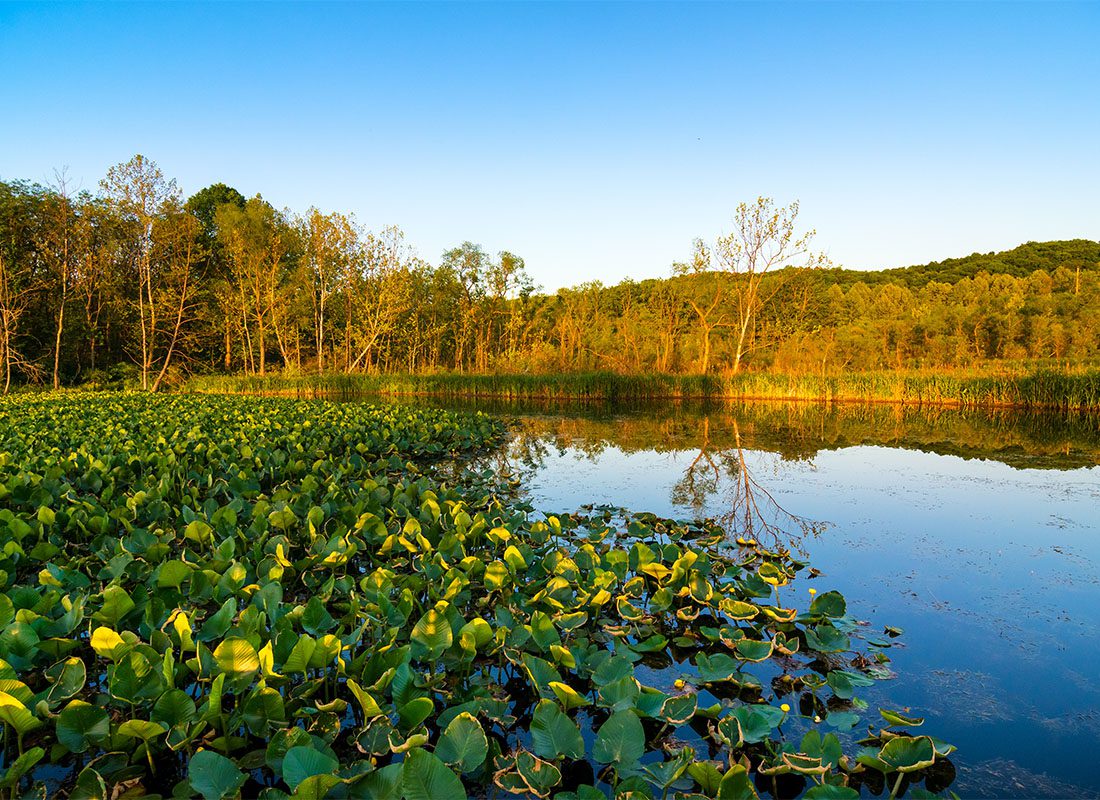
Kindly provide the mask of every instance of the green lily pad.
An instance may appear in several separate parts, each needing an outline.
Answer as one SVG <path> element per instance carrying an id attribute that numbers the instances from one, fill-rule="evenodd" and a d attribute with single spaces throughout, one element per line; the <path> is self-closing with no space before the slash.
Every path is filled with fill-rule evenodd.
<path id="1" fill-rule="evenodd" d="M 620 769 L 631 767 L 645 754 L 645 734 L 636 712 L 629 710 L 623 710 L 612 714 L 598 730 L 592 753 L 594 759 L 599 763 L 613 765 Z"/>
<path id="2" fill-rule="evenodd" d="M 309 746 L 296 746 L 287 750 L 282 763 L 282 777 L 292 790 L 296 790 L 301 783 L 310 777 L 324 775 L 330 775 L 337 770 L 339 763 L 336 759 Z"/>
<path id="3" fill-rule="evenodd" d="M 412 749 L 407 755 L 403 763 L 402 774 L 402 790 L 405 800 L 466 800 L 467 795 L 460 779 L 437 756 L 422 749 Z"/>
<path id="4" fill-rule="evenodd" d="M 930 738 L 926 736 L 914 737 L 899 736 L 887 742 L 880 751 L 878 755 L 879 759 L 892 770 L 904 773 L 912 772 L 931 766 L 935 760 L 935 748 Z"/>
<path id="5" fill-rule="evenodd" d="M 483 728 L 476 718 L 471 714 L 463 712 L 452 720 L 436 744 L 435 754 L 448 765 L 456 768 L 461 772 L 472 772 L 484 762 L 488 752 L 488 741 Z"/>
<path id="6" fill-rule="evenodd" d="M 585 745 L 579 727 L 551 700 L 541 700 L 535 708 L 530 727 L 533 750 L 540 757 L 553 760 L 565 757 L 578 760 L 584 757 Z"/>
<path id="7" fill-rule="evenodd" d="M 234 796 L 245 783 L 247 776 L 228 758 L 209 750 L 201 750 L 191 758 L 188 767 L 188 781 L 193 789 L 199 793 L 206 800 L 222 800 Z"/>

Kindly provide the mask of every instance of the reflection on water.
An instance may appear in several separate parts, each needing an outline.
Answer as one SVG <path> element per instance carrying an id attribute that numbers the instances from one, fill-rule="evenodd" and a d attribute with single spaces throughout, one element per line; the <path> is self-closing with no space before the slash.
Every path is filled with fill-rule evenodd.
<path id="1" fill-rule="evenodd" d="M 866 444 L 916 450 L 948 456 L 997 461 L 1017 468 L 1062 470 L 1100 465 L 1100 414 L 1068 414 L 998 409 L 988 410 L 914 407 L 883 404 L 842 404 L 700 401 L 673 401 L 631 405 L 497 400 L 446 400 L 415 398 L 404 402 L 487 412 L 518 419 L 522 434 L 545 438 L 549 448 L 571 448 L 595 457 L 611 446 L 626 452 L 649 450 L 660 452 L 701 449 L 705 440 L 709 447 L 721 449 L 734 445 L 738 435 L 747 449 L 772 452 L 789 461 L 809 461 L 822 452 Z"/>
<path id="2" fill-rule="evenodd" d="M 927 412 L 883 406 L 827 407 L 812 405 L 699 406 L 674 404 L 631 408 L 489 407 L 516 419 L 511 445 L 496 455 L 497 466 L 521 477 L 535 508 L 567 512 L 586 504 L 606 504 L 671 516 L 707 516 L 725 521 L 734 536 L 778 536 L 785 546 L 805 552 L 821 574 L 812 585 L 845 593 L 852 613 L 868 623 L 869 638 L 891 625 L 906 630 L 889 650 L 896 679 L 878 684 L 865 695 L 872 706 L 908 709 L 928 717 L 928 731 L 958 745 L 956 792 L 965 797 L 1100 797 L 1100 779 L 1092 760 L 1100 741 L 1100 433 L 1098 418 L 943 410 Z M 806 591 L 805 578 L 793 590 Z"/>
<path id="3" fill-rule="evenodd" d="M 712 436 L 711 415 L 701 414 L 695 434 L 676 439 L 682 449 L 665 451 L 665 462 L 658 471 L 659 476 L 675 475 L 676 479 L 669 491 L 668 502 L 677 509 L 677 516 L 714 519 L 739 537 L 760 541 L 775 549 L 795 549 L 803 553 L 803 539 L 819 532 L 824 524 L 791 513 L 774 495 L 765 476 L 776 470 L 762 470 L 757 462 L 762 458 L 775 461 L 775 455 L 749 450 L 742 438 L 740 421 L 735 417 L 721 419 L 715 426 L 716 436 Z M 549 463 L 561 458 L 582 459 L 601 473 L 608 462 L 628 452 L 652 452 L 656 449 L 643 447 L 625 451 L 617 438 L 605 438 L 651 421 L 647 418 L 614 421 L 611 431 L 599 420 L 540 416 L 515 419 L 514 433 L 509 445 L 493 455 L 495 470 L 514 477 L 520 485 L 531 486 L 540 483 Z M 577 506 L 603 502 L 597 497 L 578 498 Z M 629 442 L 653 433 L 648 430 L 630 432 Z M 582 483 L 578 488 L 598 490 Z"/>

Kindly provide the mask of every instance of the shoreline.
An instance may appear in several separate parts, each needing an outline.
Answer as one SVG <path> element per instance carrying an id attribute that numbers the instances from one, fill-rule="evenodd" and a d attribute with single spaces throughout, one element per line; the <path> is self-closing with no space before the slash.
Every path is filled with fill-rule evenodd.
<path id="1" fill-rule="evenodd" d="M 674 401 L 709 401 L 786 402 L 824 404 L 876 404 L 931 408 L 964 408 L 1085 412 L 1100 410 L 1100 370 L 1076 374 L 1048 372 L 1014 376 L 967 376 L 863 373 L 840 377 L 793 376 L 754 372 L 737 376 L 621 375 L 610 373 L 569 374 L 540 376 L 443 374 L 439 375 L 229 376 L 195 377 L 181 390 L 199 394 L 244 394 L 306 398 L 405 397 L 445 397 L 467 399 L 605 402 Z"/>

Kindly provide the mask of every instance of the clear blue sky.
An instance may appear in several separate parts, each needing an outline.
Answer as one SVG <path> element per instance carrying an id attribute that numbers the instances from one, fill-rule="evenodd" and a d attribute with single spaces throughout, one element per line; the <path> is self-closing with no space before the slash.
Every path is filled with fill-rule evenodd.
<path id="1" fill-rule="evenodd" d="M 594 279 L 606 282 L 668 274 L 671 261 L 688 256 L 693 236 L 712 237 L 724 229 L 737 202 L 761 195 L 802 202 L 802 217 L 835 262 L 850 267 L 896 266 L 1057 238 L 1100 238 L 1100 4 L 877 4 L 369 4 L 0 4 L 0 177 L 44 180 L 60 167 L 89 189 L 109 167 L 139 151 L 152 158 L 189 193 L 219 180 L 284 207 L 353 211 L 368 228 L 399 223 L 426 259 L 466 239 L 523 255 L 536 281 L 548 289 Z"/>

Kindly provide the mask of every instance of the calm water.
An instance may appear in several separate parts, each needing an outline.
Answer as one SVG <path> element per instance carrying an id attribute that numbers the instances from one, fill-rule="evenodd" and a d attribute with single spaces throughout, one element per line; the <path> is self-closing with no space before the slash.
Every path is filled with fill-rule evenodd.
<path id="1" fill-rule="evenodd" d="M 606 504 L 677 517 L 709 515 L 737 529 L 753 524 L 758 536 L 774 535 L 804 553 L 824 574 L 812 584 L 821 592 L 835 587 L 848 597 L 850 613 L 867 622 L 870 635 L 889 625 L 905 629 L 889 652 L 897 677 L 862 693 L 872 707 L 909 708 L 928 719 L 923 730 L 957 744 L 955 791 L 965 797 L 1100 797 L 1100 771 L 1093 760 L 1100 746 L 1100 425 L 1096 419 L 941 411 L 930 415 L 884 407 L 824 409 L 818 406 L 766 405 L 712 408 L 667 405 L 635 408 L 488 408 L 517 419 L 517 432 L 498 465 L 522 476 L 533 505 L 545 511 L 572 511 L 585 504 Z M 806 592 L 802 581 L 787 591 Z"/>

